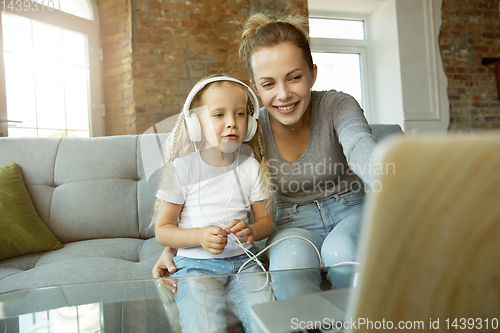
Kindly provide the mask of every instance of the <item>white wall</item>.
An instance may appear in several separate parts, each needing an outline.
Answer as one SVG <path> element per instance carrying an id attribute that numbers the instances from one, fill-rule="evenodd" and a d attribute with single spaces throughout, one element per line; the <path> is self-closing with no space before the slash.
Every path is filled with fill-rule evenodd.
<path id="1" fill-rule="evenodd" d="M 409 134 L 417 134 L 423 132 L 446 132 L 449 124 L 449 103 L 447 93 L 447 81 L 443 68 L 438 43 L 438 38 L 441 21 L 441 0 L 309 0 L 310 12 L 322 11 L 331 16 L 346 17 L 350 15 L 354 18 L 361 16 L 365 18 L 368 41 L 369 88 L 372 123 L 397 123 Z"/>
<path id="2" fill-rule="evenodd" d="M 438 38 L 441 21 L 441 0 L 421 0 L 417 1 L 395 0 L 396 4 L 401 70 L 401 78 L 403 98 L 403 104 L 405 119 L 405 129 L 407 133 L 417 134 L 421 132 L 445 132 L 449 124 L 449 103 L 447 93 L 447 80 L 444 72 L 438 44 Z"/>
<path id="3" fill-rule="evenodd" d="M 396 14 L 396 5 L 395 0 L 387 0 L 369 16 L 366 27 L 369 40 L 370 90 L 372 102 L 372 122 L 377 124 L 398 124 L 404 129 L 403 94 L 402 96 L 401 72 Z"/>

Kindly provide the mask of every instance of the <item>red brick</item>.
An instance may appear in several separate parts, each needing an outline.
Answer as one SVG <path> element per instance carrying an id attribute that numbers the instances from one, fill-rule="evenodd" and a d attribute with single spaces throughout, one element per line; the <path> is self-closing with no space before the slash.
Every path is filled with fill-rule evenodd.
<path id="1" fill-rule="evenodd" d="M 179 4 L 178 6 L 178 10 L 181 11 L 193 11 L 193 6 L 185 4 Z"/>
<path id="2" fill-rule="evenodd" d="M 152 122 L 161 120 L 177 112 L 189 90 L 199 77 L 223 69 L 228 74 L 248 80 L 248 72 L 237 56 L 237 48 L 241 27 L 247 16 L 239 13 L 249 12 L 248 2 L 244 0 L 191 1 L 188 5 L 185 0 L 134 0 L 133 22 L 130 22 L 130 8 L 124 6 L 130 1 L 124 0 L 97 0 L 100 16 L 102 46 L 104 51 L 103 76 L 103 83 L 108 112 L 105 126 L 107 135 L 120 134 L 137 134 L 138 130 L 150 128 Z M 260 1 L 255 8 L 275 10 L 277 2 L 284 8 L 288 7 L 303 14 L 307 14 L 307 0 L 284 0 L 268 2 Z M 467 20 L 457 21 L 449 25 L 465 25 Z M 135 107 L 135 99 L 144 104 L 139 107 Z M 448 40 L 440 41 L 453 45 L 453 39 Z M 188 62 L 199 66 L 186 66 Z M 123 58 L 127 64 L 121 65 Z"/>
<path id="3" fill-rule="evenodd" d="M 176 9 L 176 5 L 174 4 L 166 3 L 162 3 L 162 9 L 166 11 L 176 10 L 174 9 Z"/>
<path id="4" fill-rule="evenodd" d="M 150 11 L 151 10 L 161 10 L 162 8 L 162 3 L 158 2 L 154 2 L 150 1 L 149 4 Z"/>
<path id="5" fill-rule="evenodd" d="M 195 21 L 181 21 L 181 27 L 184 28 L 195 28 L 197 24 L 197 22 Z"/>

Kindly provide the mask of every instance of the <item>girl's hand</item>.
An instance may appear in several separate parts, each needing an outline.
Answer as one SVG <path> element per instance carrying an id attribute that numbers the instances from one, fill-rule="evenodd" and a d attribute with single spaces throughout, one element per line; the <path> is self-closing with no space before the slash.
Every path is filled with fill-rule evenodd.
<path id="1" fill-rule="evenodd" d="M 155 278 L 164 277 L 168 277 L 172 273 L 178 271 L 173 262 L 173 259 L 176 255 L 177 249 L 172 248 L 168 247 L 165 247 L 158 260 L 152 270 L 153 277 Z"/>
<path id="2" fill-rule="evenodd" d="M 252 243 L 254 238 L 253 235 L 253 231 L 249 224 L 245 222 L 242 220 L 236 219 L 234 219 L 227 225 L 226 230 L 228 234 L 232 233 L 246 241 L 247 245 Z"/>
<path id="3" fill-rule="evenodd" d="M 227 243 L 227 232 L 223 229 L 219 227 L 215 226 L 208 226 L 201 229 L 200 230 L 199 242 L 202 247 L 208 252 L 215 255 L 221 254 L 224 250 Z"/>
<path id="4" fill-rule="evenodd" d="M 177 250 L 173 248 L 166 247 L 160 256 L 158 260 L 152 270 L 153 278 L 165 278 L 157 280 L 158 286 L 165 286 L 175 294 L 177 290 L 176 280 L 172 279 L 164 279 L 170 276 L 170 274 L 178 271 L 173 262 L 173 257 L 175 257 Z"/>

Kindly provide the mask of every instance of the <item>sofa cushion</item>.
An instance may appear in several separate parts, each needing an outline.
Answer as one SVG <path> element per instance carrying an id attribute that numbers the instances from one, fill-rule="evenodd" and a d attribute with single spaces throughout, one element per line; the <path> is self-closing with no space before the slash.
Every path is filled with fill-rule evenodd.
<path id="1" fill-rule="evenodd" d="M 0 166 L 0 242 L 2 245 L 0 248 L 0 260 L 17 256 L 44 251 L 53 250 L 62 248 L 62 245 L 40 218 L 35 209 L 24 182 L 20 167 L 16 163 Z"/>
<path id="2" fill-rule="evenodd" d="M 66 138 L 62 141 L 58 150 L 54 168 L 54 180 L 57 185 L 88 180 L 117 179 L 125 179 L 138 180 L 137 167 L 137 136 L 117 136 L 115 137 L 105 137 L 91 138 L 83 140 L 79 138 Z"/>
<path id="3" fill-rule="evenodd" d="M 139 225 L 139 229 L 140 237 L 145 239 L 149 238 L 154 237 L 154 228 L 151 224 L 153 213 L 153 206 L 155 202 L 156 198 L 156 191 L 148 185 L 146 179 L 142 179 L 137 182 L 138 211 Z"/>
<path id="4" fill-rule="evenodd" d="M 136 279 L 152 278 L 152 269 L 163 249 L 154 238 L 146 240 L 130 238 L 110 238 L 81 241 L 65 244 L 63 249 L 51 252 L 46 252 L 42 255 L 35 258 L 35 254 L 19 258 L 25 259 L 22 265 L 16 260 L 5 260 L 0 263 L 0 294 L 9 291 L 37 287 L 44 287 L 62 284 L 83 283 L 89 283 L 97 281 L 114 281 Z"/>
<path id="5" fill-rule="evenodd" d="M 38 267 L 36 269 L 25 271 L 19 271 L 15 274 L 2 278 L 2 289 L 6 287 L 6 290 L 0 290 L 0 293 L 15 290 L 30 288 L 44 287 L 63 284 L 84 283 L 89 283 L 97 281 L 102 281 L 125 280 L 134 263 L 129 261 L 111 258 L 84 258 L 76 260 L 68 260 L 61 262 L 55 262 Z"/>
<path id="6" fill-rule="evenodd" d="M 20 166 L 23 172 L 24 180 L 27 186 L 34 184 L 52 186 L 54 185 L 54 166 L 57 153 L 61 140 L 61 138 L 30 138 L 1 138 L 0 143 L 0 166 L 14 162 Z"/>
<path id="7" fill-rule="evenodd" d="M 139 238 L 139 233 L 137 219 L 137 181 L 126 179 L 104 179 L 102 180 L 90 180 L 71 182 L 59 186 L 54 190 L 50 215 L 51 227 L 55 234 L 63 243 L 100 238 Z"/>

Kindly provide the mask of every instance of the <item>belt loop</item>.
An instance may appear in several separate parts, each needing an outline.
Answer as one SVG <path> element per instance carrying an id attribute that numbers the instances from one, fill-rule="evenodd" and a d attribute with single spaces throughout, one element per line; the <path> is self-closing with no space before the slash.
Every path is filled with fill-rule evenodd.
<path id="1" fill-rule="evenodd" d="M 297 208 L 298 204 L 294 204 L 292 208 L 293 214 L 297 214 Z"/>

